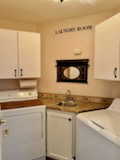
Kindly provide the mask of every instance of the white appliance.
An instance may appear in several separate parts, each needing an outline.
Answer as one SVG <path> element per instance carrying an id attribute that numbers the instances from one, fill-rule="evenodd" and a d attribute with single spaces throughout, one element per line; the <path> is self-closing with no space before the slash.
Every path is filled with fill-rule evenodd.
<path id="1" fill-rule="evenodd" d="M 94 111 L 84 113 L 80 113 L 77 117 L 76 128 L 77 129 L 76 134 L 76 160 L 120 160 L 120 99 L 115 99 L 112 104 L 109 108 L 104 110 Z"/>
<path id="2" fill-rule="evenodd" d="M 3 110 L 1 111 L 2 117 L 2 118 L 7 122 L 2 125 L 2 160 L 45 160 L 46 154 L 45 134 L 46 126 L 46 107 L 42 105 L 38 106 L 31 107 L 33 106 L 22 108 Z M 0 92 L 0 102 L 17 101 L 28 100 L 37 99 L 37 94 L 36 90 L 31 90 L 19 91 L 18 90 L 14 91 Z"/>
<path id="3" fill-rule="evenodd" d="M 17 101 L 32 100 L 37 99 L 38 98 L 38 94 L 36 89 L 28 89 L 24 90 L 12 90 L 4 91 L 0 91 L 0 104 L 2 102 Z"/>

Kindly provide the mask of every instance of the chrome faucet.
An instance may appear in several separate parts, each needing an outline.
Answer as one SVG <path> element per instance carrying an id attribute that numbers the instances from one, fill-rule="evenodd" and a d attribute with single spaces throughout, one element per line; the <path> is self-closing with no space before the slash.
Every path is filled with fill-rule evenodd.
<path id="1" fill-rule="evenodd" d="M 63 106 L 76 106 L 76 103 L 74 99 L 71 94 L 71 92 L 68 88 L 66 92 L 65 91 L 64 100 L 62 102 L 58 103 L 58 105 Z"/>
<path id="2" fill-rule="evenodd" d="M 69 100 L 70 97 L 71 99 L 71 92 L 68 88 L 67 91 L 65 93 L 65 100 Z"/>
<path id="3" fill-rule="evenodd" d="M 67 89 L 67 91 L 65 93 L 65 102 L 74 101 L 73 97 L 71 95 L 71 90 Z"/>

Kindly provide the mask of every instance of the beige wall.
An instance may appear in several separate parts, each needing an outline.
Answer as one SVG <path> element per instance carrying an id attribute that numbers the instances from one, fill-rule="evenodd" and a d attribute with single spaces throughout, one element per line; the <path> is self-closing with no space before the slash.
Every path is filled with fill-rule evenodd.
<path id="1" fill-rule="evenodd" d="M 95 80 L 93 75 L 94 73 L 94 28 L 91 32 L 90 30 L 70 33 L 65 33 L 57 35 L 56 36 L 54 32 L 56 29 L 68 27 L 73 27 L 81 25 L 92 24 L 93 26 L 98 23 L 113 15 L 117 11 L 111 11 L 113 12 L 109 12 L 95 15 L 91 15 L 87 17 L 79 18 L 75 18 L 67 20 L 55 22 L 47 23 L 41 26 L 42 40 L 42 76 L 39 83 L 39 91 L 43 92 L 56 93 L 65 93 L 66 90 L 69 89 L 72 91 L 72 94 L 85 95 L 93 96 L 108 97 L 120 97 L 120 83 L 111 82 L 107 81 Z M 56 72 L 55 61 L 61 59 L 79 59 L 82 58 L 89 58 L 90 60 L 90 64 L 88 76 L 88 84 L 66 83 L 57 83 L 56 80 Z M 83 52 L 81 56 L 74 56 L 73 51 L 74 53 L 74 49 L 79 49 Z"/>
<path id="2" fill-rule="evenodd" d="M 38 26 L 39 25 L 24 23 L 14 22 L 2 20 L 0 20 L 0 28 L 5 28 L 18 30 L 29 31 L 37 31 L 41 32 L 42 36 L 42 78 L 40 79 L 39 86 L 39 90 L 43 92 L 64 93 L 68 88 L 71 89 L 71 90 L 73 94 L 86 95 L 108 97 L 115 97 L 119 96 L 120 98 L 120 83 L 104 81 L 94 80 L 93 75 L 93 66 L 94 60 L 93 62 L 94 52 L 94 30 L 92 31 L 85 31 L 74 33 L 68 33 L 60 35 L 55 35 L 54 32 L 58 28 L 75 26 L 89 24 L 93 24 L 93 25 L 113 15 L 116 11 L 114 12 L 115 11 L 112 12 L 104 13 L 96 15 L 91 15 L 87 17 L 72 19 L 62 21 L 54 22 Z M 89 58 L 90 60 L 89 75 L 88 81 L 88 85 L 81 84 L 61 83 L 56 83 L 56 72 L 55 61 L 58 59 L 78 59 L 81 58 Z M 0 80 L 0 90 L 13 89 L 19 88 L 18 87 L 18 81 L 16 80 Z M 79 48 L 82 52 L 83 53 L 81 57 L 76 57 L 72 54 L 75 48 Z"/>
<path id="3" fill-rule="evenodd" d="M 29 24 L 17 22 L 8 21 L 4 20 L 0 20 L 0 28 L 12 29 L 17 30 L 28 31 L 32 31 L 36 32 L 37 30 L 37 26 L 33 24 Z M 18 86 L 18 81 L 16 80 L 0 80 L 0 90 L 13 89 L 17 89 L 19 85 Z"/>

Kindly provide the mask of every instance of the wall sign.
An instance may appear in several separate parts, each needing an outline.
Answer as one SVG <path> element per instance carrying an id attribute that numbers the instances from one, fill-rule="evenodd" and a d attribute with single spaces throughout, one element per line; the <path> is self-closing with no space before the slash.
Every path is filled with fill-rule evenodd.
<path id="1" fill-rule="evenodd" d="M 67 28 L 59 29 L 55 31 L 55 34 L 59 34 L 71 32 L 74 32 L 86 30 L 92 30 L 93 26 L 91 25 L 87 25 L 85 26 L 72 27 L 70 28 L 71 27 Z"/>

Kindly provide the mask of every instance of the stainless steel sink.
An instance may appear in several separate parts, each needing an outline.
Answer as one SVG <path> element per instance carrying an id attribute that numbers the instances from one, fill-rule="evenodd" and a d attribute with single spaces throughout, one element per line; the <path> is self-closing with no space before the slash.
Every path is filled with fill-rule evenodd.
<path id="1" fill-rule="evenodd" d="M 61 106 L 65 106 L 74 107 L 78 105 L 74 102 L 76 101 L 62 101 L 57 104 L 57 105 Z"/>

